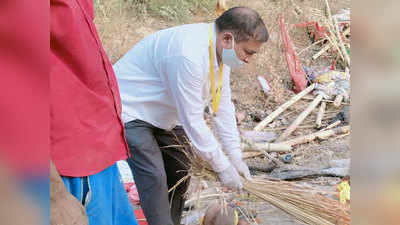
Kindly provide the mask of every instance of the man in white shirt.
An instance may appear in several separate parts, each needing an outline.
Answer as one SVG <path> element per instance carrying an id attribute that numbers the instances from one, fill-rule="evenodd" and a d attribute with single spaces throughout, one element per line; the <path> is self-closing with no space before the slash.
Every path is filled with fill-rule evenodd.
<path id="1" fill-rule="evenodd" d="M 250 62 L 253 56 L 268 39 L 268 32 L 259 14 L 253 10 L 246 7 L 235 7 L 224 12 L 214 23 L 208 24 L 204 23 L 184 25 L 162 30 L 150 35 L 139 42 L 113 66 L 118 80 L 122 102 L 122 117 L 125 123 L 126 137 L 132 156 L 128 161 L 134 176 L 145 215 L 149 225 L 179 225 L 184 203 L 184 194 L 187 189 L 188 181 L 183 182 L 168 196 L 168 189 L 174 186 L 187 172 L 189 165 L 184 151 L 189 151 L 186 135 L 193 146 L 195 153 L 210 164 L 224 186 L 242 189 L 241 174 L 247 179 L 251 179 L 247 165 L 243 162 L 240 146 L 240 138 L 236 123 L 234 106 L 231 101 L 230 78 L 230 70 Z M 219 142 L 204 120 L 204 109 L 211 101 L 214 125 Z"/>

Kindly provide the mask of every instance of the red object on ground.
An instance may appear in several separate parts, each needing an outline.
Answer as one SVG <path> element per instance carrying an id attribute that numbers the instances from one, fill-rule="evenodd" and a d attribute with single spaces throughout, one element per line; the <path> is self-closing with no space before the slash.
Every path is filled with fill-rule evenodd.
<path id="1" fill-rule="evenodd" d="M 131 182 L 127 183 L 124 183 L 124 187 L 128 195 L 129 201 L 130 199 L 131 204 L 136 205 L 140 205 L 140 201 L 138 193 L 136 188 L 135 183 Z"/>
<path id="2" fill-rule="evenodd" d="M 139 196 L 137 191 L 136 186 L 134 182 L 127 182 L 129 183 L 124 183 L 124 188 L 128 195 L 128 197 L 132 205 L 136 205 L 136 206 L 140 205 L 140 201 Z M 135 215 L 139 225 L 148 225 L 147 221 L 142 210 L 143 209 L 135 209 L 134 212 Z"/>
<path id="3" fill-rule="evenodd" d="M 313 21 L 311 22 L 300 23 L 296 24 L 296 26 L 301 27 L 309 27 L 310 29 L 311 35 L 315 40 L 316 41 L 321 40 L 319 39 L 324 38 L 324 34 L 326 30 L 326 27 L 322 26 L 319 25 L 318 22 Z"/>
<path id="4" fill-rule="evenodd" d="M 297 93 L 301 91 L 306 88 L 307 84 L 306 74 L 305 73 L 300 63 L 297 58 L 296 54 L 293 48 L 293 44 L 291 43 L 285 26 L 283 22 L 283 18 L 281 14 L 280 19 L 280 25 L 282 34 L 282 38 L 286 49 L 286 58 L 288 66 L 289 72 L 293 81 L 295 86 L 294 91 Z"/>
<path id="5" fill-rule="evenodd" d="M 136 209 L 138 210 L 134 210 L 134 213 L 138 222 L 139 225 L 148 225 L 147 221 L 142 210 L 143 209 Z"/>

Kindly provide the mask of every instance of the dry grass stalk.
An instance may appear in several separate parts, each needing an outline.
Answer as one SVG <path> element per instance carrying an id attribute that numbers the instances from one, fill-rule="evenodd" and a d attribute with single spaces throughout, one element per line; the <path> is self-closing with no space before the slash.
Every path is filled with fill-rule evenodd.
<path id="1" fill-rule="evenodd" d="M 289 107 L 292 105 L 307 94 L 311 92 L 315 87 L 315 84 L 313 84 L 311 85 L 299 93 L 291 98 L 291 99 L 280 106 L 273 112 L 269 115 L 257 125 L 254 129 L 256 131 L 260 131 L 264 128 L 278 116 Z"/>
<path id="2" fill-rule="evenodd" d="M 247 191 L 285 211 L 299 220 L 309 224 L 325 225 L 336 224 L 349 224 L 350 220 L 348 211 L 344 207 L 340 205 L 339 201 L 324 196 L 326 193 L 309 187 L 297 185 L 292 182 L 278 181 L 262 180 L 244 181 L 244 189 Z"/>

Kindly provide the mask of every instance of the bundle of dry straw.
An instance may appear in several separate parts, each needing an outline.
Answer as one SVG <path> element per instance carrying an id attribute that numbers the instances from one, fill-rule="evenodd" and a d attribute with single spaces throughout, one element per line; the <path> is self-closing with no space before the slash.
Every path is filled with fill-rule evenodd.
<path id="1" fill-rule="evenodd" d="M 250 181 L 243 179 L 244 190 L 257 197 L 262 201 L 265 201 L 283 210 L 296 218 L 306 224 L 319 225 L 332 225 L 336 224 L 345 225 L 350 224 L 349 208 L 347 206 L 343 205 L 337 200 L 325 196 L 328 192 L 323 191 L 307 186 L 301 185 L 291 182 L 261 179 L 254 179 Z M 204 161 L 199 157 L 195 155 L 188 155 L 191 163 L 188 177 L 196 177 L 208 180 L 217 180 L 217 176 L 209 166 L 207 162 Z"/>

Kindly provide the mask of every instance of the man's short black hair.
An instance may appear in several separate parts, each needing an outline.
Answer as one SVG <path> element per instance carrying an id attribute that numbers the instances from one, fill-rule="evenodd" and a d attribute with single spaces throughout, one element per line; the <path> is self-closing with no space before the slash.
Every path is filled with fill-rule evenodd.
<path id="1" fill-rule="evenodd" d="M 216 19 L 216 25 L 219 32 L 228 31 L 232 32 L 234 36 L 236 42 L 248 41 L 250 37 L 254 38 L 257 42 L 265 42 L 268 40 L 269 36 L 267 29 L 262 19 L 259 14 L 255 11 L 247 7 L 233 7 L 224 12 L 221 16 Z"/>

